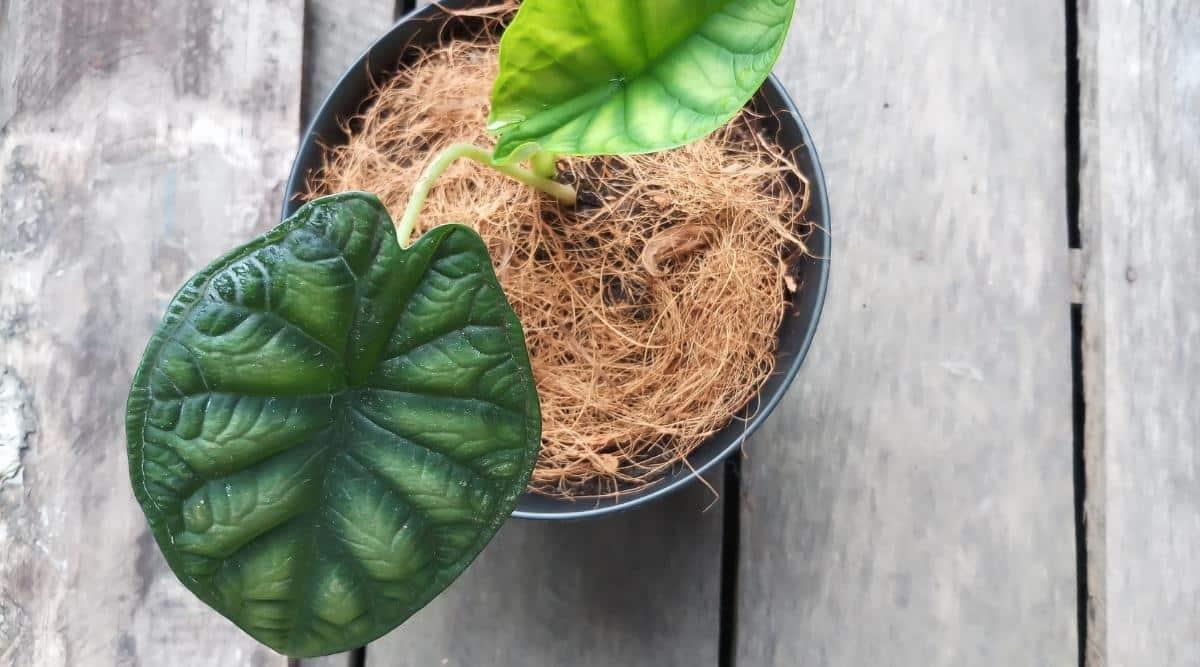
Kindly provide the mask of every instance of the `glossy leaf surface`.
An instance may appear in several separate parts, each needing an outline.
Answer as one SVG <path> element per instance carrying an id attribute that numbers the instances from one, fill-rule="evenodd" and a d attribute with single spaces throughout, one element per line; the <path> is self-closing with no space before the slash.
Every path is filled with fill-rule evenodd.
<path id="1" fill-rule="evenodd" d="M 499 74 L 493 89 L 489 129 L 499 134 L 495 157 L 499 162 L 517 158 L 513 152 L 530 143 L 553 153 L 580 155 L 644 153 L 682 145 L 703 137 L 726 122 L 751 98 L 768 75 L 781 50 L 793 12 L 794 0 L 606 0 L 600 3 L 575 0 L 526 0 L 501 39 Z"/>
<path id="2" fill-rule="evenodd" d="M 130 470 L 135 494 L 171 567 L 189 589 L 263 643 L 287 655 L 312 656 L 358 647 L 395 627 L 447 586 L 474 558 L 512 511 L 527 482 L 539 447 L 540 421 L 537 397 L 520 327 L 497 282 L 484 244 L 471 229 L 453 225 L 436 228 L 407 250 L 399 249 L 388 213 L 373 196 L 348 192 L 311 203 L 270 232 L 213 263 L 178 292 L 146 350 L 129 397 L 127 419 Z"/>

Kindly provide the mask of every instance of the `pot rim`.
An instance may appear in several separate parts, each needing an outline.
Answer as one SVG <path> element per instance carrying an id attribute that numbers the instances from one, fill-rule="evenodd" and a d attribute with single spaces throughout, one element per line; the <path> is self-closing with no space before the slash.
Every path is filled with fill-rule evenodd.
<path id="1" fill-rule="evenodd" d="M 563 505 L 564 509 L 553 511 L 520 509 L 522 502 L 532 494 L 523 492 L 512 517 L 539 520 L 569 520 L 600 517 L 625 511 L 648 504 L 689 484 L 727 458 L 744 444 L 770 416 L 786 394 L 804 361 L 814 339 L 820 321 L 829 280 L 831 251 L 829 201 L 823 170 L 810 133 L 793 101 L 773 72 L 755 95 L 773 98 L 767 100 L 781 125 L 792 124 L 800 139 L 798 146 L 788 146 L 789 150 L 807 155 L 809 164 L 805 171 L 815 195 L 813 210 L 818 242 L 813 244 L 820 251 L 812 258 L 818 266 L 816 284 L 806 284 L 805 289 L 814 290 L 809 319 L 798 344 L 782 369 L 777 368 L 773 376 L 782 379 L 772 392 L 766 394 L 764 386 L 756 395 L 757 407 L 752 417 L 744 421 L 741 430 L 726 446 L 696 465 L 667 473 L 663 480 L 649 488 L 616 498 L 567 500 L 538 496 Z M 445 7 L 480 5 L 481 0 L 442 0 L 408 12 L 367 48 L 341 76 L 313 114 L 300 141 L 285 188 L 283 207 L 284 219 L 295 209 L 293 198 L 304 190 L 308 173 L 309 153 L 320 150 L 321 129 L 332 115 L 337 119 L 347 105 L 339 103 L 342 98 L 352 93 L 356 82 L 363 72 L 373 72 L 372 56 L 378 47 L 398 39 L 405 40 L 409 22 L 430 20 Z M 737 425 L 736 414 L 734 420 L 709 440 Z M 776 359 L 782 362 L 783 348 L 777 344 Z M 702 443 L 687 459 L 691 464 Z M 365 100 L 361 98 L 353 101 L 357 106 Z M 590 506 L 578 509 L 571 507 L 585 504 Z"/>

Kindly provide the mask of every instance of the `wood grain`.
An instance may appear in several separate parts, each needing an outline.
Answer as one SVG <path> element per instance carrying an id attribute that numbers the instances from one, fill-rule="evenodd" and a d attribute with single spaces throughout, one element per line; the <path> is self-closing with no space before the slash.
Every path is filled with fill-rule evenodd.
<path id="1" fill-rule="evenodd" d="M 463 665 L 570 665 L 716 664 L 720 593 L 721 505 L 708 508 L 715 501 L 711 492 L 697 485 L 662 502 L 616 517 L 566 524 L 511 520 L 468 571 L 441 596 L 398 629 L 367 648 L 367 667 Z M 354 23 L 343 30 L 337 40 L 367 46 L 388 24 Z M 368 0 L 345 0 L 338 11 L 354 14 L 356 6 L 368 10 Z M 309 57 L 327 57 L 318 48 Z"/>
<path id="2" fill-rule="evenodd" d="M 304 52 L 301 115 L 302 126 L 306 127 L 345 70 L 391 25 L 398 5 L 405 4 L 386 0 L 305 0 Z M 350 652 L 317 658 L 311 658 L 295 661 L 301 667 L 353 667 L 353 656 Z"/>
<path id="3" fill-rule="evenodd" d="M 359 667 L 354 661 L 354 654 L 349 652 L 314 658 L 306 658 L 289 661 L 288 667 Z"/>
<path id="4" fill-rule="evenodd" d="M 283 659 L 261 647 L 190 594 L 167 569 L 128 486 L 123 428 L 125 395 L 141 351 L 174 290 L 213 256 L 277 222 L 283 184 L 297 139 L 303 6 L 299 0 L 267 0 L 255 3 L 204 0 L 53 3 L 39 0 L 0 1 L 0 225 L 0 448 L 19 449 L 20 475 L 0 482 L 0 663 L 16 665 L 283 665 Z"/>
<path id="5" fill-rule="evenodd" d="M 302 117 L 305 125 L 345 71 L 371 44 L 391 26 L 398 3 L 391 0 L 305 0 L 304 75 Z"/>
<path id="6" fill-rule="evenodd" d="M 1069 665 L 1076 661 L 1069 300 L 1071 287 L 1066 234 L 1064 140 L 1064 17 L 1062 4 L 1028 0 L 993 5 L 962 2 L 881 3 L 858 0 L 800 6 L 778 72 L 807 119 L 827 170 L 834 229 L 831 287 L 820 332 L 795 386 L 766 428 L 746 449 L 737 648 L 739 665 Z"/>
<path id="7" fill-rule="evenodd" d="M 1088 663 L 1091 667 L 1136 665 L 1177 666 L 1200 664 L 1200 381 L 1200 315 L 1195 306 L 1200 289 L 1200 208 L 1200 40 L 1200 5 L 1180 0 L 1090 0 L 1081 3 L 1082 196 L 1080 224 L 1086 275 L 1083 299 L 1089 592 Z"/>

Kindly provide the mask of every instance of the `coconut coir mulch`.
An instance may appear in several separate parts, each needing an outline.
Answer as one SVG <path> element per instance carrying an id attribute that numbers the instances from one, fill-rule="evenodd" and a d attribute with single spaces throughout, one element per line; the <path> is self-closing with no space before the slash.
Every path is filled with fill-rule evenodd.
<path id="1" fill-rule="evenodd" d="M 731 422 L 773 371 L 777 329 L 785 314 L 788 290 L 794 290 L 789 263 L 805 251 L 807 180 L 761 129 L 748 111 L 695 145 L 647 156 L 560 159 L 561 178 L 577 185 L 581 203 L 572 210 L 519 183 L 466 160 L 446 171 L 427 201 L 417 232 L 454 221 L 476 228 L 489 247 L 499 279 L 524 328 L 543 410 L 543 446 L 531 482 L 532 491 L 553 496 L 579 498 L 627 493 L 653 483 L 703 441 Z M 485 129 L 490 89 L 498 65 L 494 31 L 483 31 L 475 41 L 449 41 L 378 85 L 373 101 L 346 128 L 349 143 L 327 149 L 324 167 L 309 183 L 309 197 L 346 190 L 375 192 L 398 221 L 425 163 L 451 143 L 491 144 Z"/>

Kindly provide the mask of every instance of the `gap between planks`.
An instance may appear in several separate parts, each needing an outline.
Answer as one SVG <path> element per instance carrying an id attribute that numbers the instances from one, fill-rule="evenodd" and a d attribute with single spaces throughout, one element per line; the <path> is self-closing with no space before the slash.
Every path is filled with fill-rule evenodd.
<path id="1" fill-rule="evenodd" d="M 1200 91 L 1195 64 L 1200 61 L 1200 5 L 1186 0 L 1149 0 L 1135 3 L 1079 0 L 1081 159 L 1080 233 L 1083 252 L 1083 364 L 1086 405 L 1085 436 L 1088 603 L 1087 666 L 1098 667 L 1143 664 L 1170 667 L 1200 664 L 1196 631 L 1200 624 L 1200 417 L 1200 355 L 1200 310 L 1196 307 L 1200 286 L 1195 259 L 1200 253 L 1200 154 L 1200 124 L 1196 112 Z"/>

